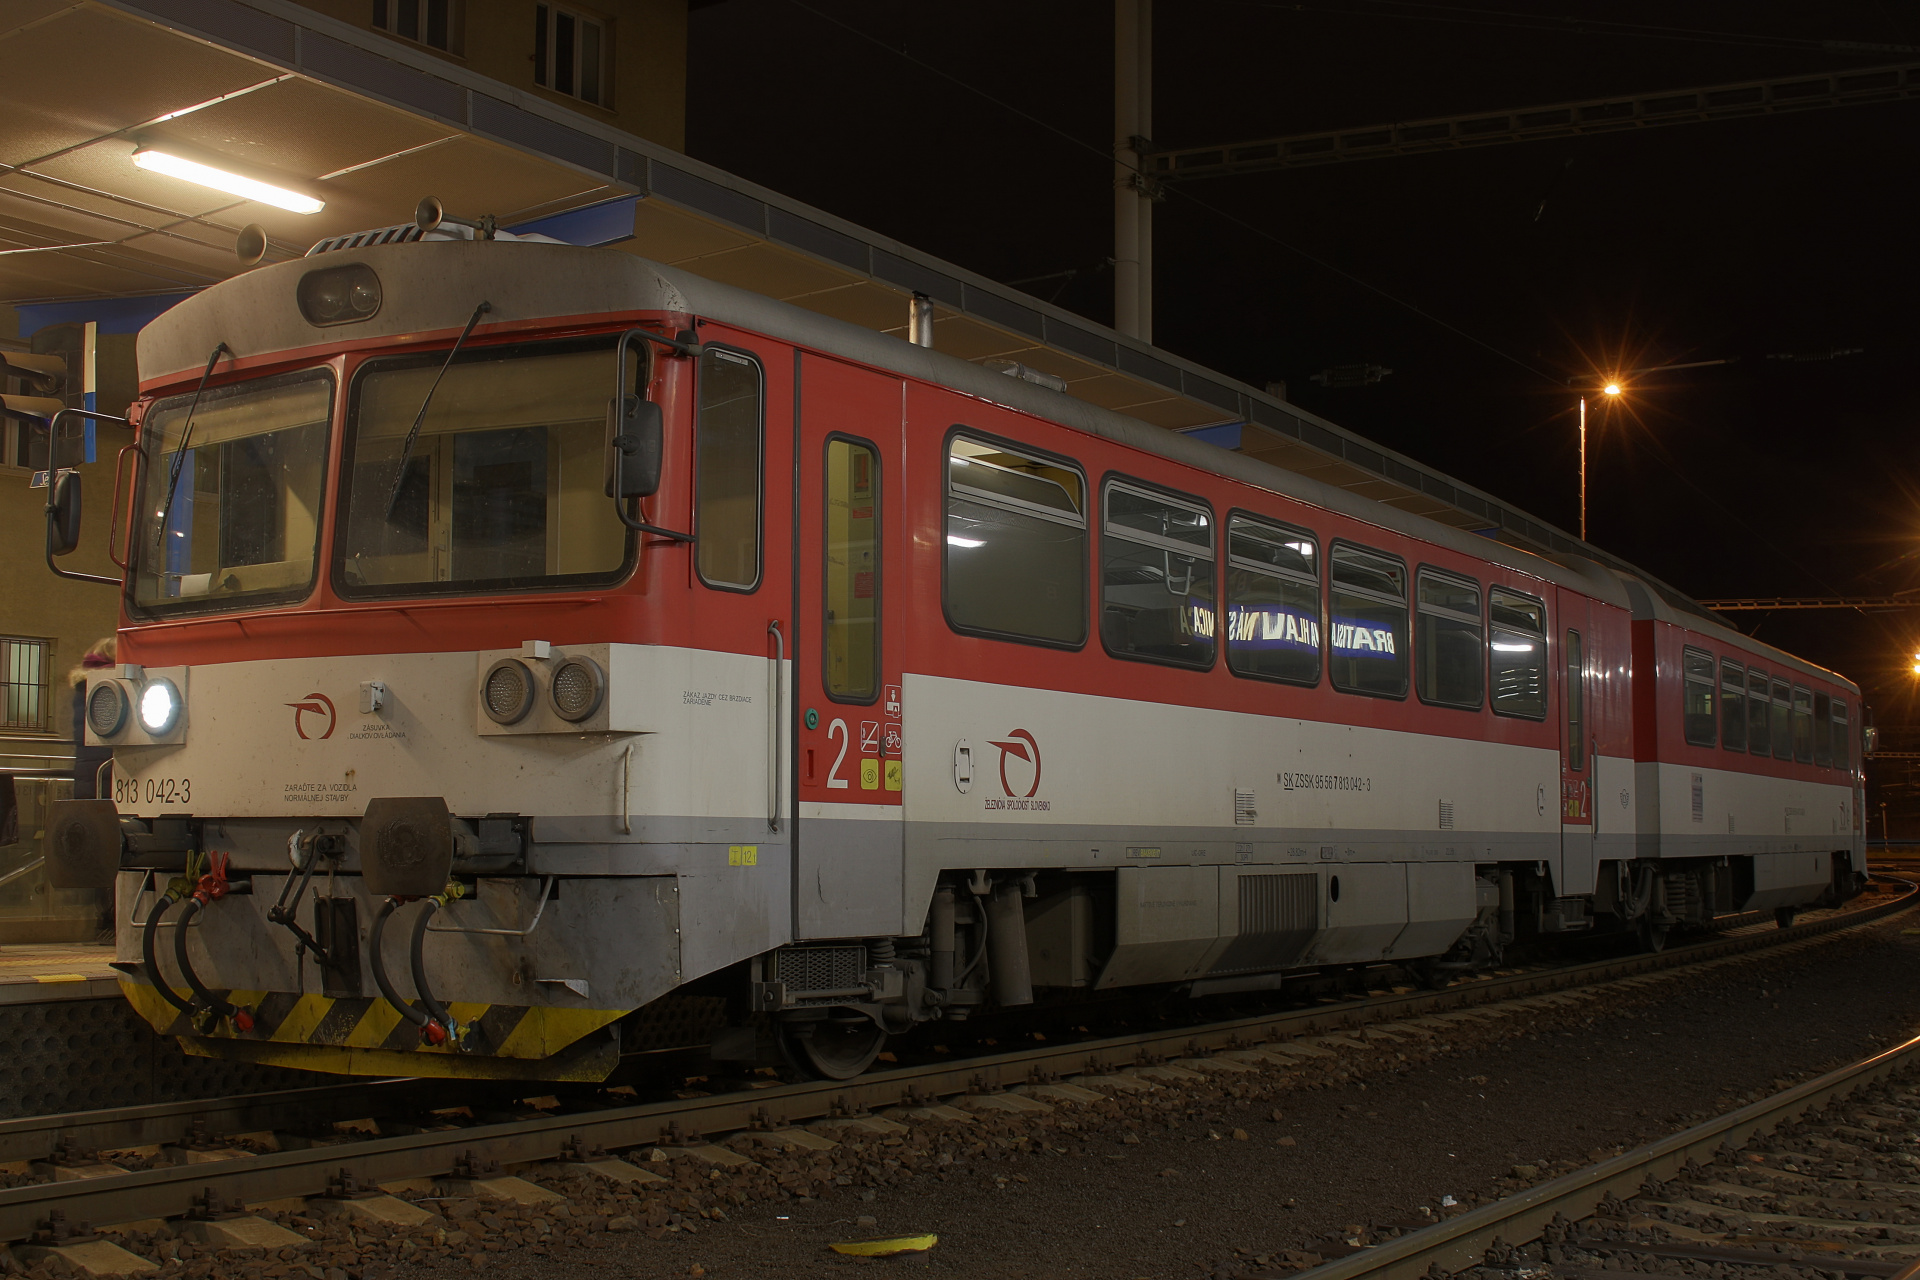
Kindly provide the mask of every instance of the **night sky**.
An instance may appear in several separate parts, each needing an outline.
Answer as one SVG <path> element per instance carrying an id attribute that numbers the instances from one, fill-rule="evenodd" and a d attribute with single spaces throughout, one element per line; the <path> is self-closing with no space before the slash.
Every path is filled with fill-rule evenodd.
<path id="1" fill-rule="evenodd" d="M 1565 383 L 1613 369 L 1737 357 L 1738 363 L 1647 377 L 1591 424 L 1589 526 L 1593 541 L 1697 597 L 1880 594 L 1920 587 L 1920 477 L 1915 468 L 1917 267 L 1913 170 L 1920 103 L 1903 101 L 1179 183 L 1156 211 L 1156 344 L 1254 385 L 1284 379 L 1292 401 L 1570 530 L 1577 529 L 1576 391 Z M 691 13 L 687 140 L 690 154 L 814 205 L 1102 322 L 1111 320 L 1112 6 L 1099 0 L 904 6 L 871 0 L 720 0 Z M 1840 0 L 1814 5 L 1567 3 L 1460 5 L 1356 0 L 1158 0 L 1155 37 L 1155 142 L 1180 147 L 1920 59 L 1920 13 L 1905 5 Z M 1907 669 L 1920 646 L 1920 612 L 1731 614 L 1732 624 L 1862 682 L 1890 745 L 1920 748 L 1920 680 Z M 1325 391 L 1309 378 L 1329 366 L 1365 361 L 1394 370 L 1377 386 Z M 1862 350 L 1836 359 L 1771 360 L 1839 349 Z"/>

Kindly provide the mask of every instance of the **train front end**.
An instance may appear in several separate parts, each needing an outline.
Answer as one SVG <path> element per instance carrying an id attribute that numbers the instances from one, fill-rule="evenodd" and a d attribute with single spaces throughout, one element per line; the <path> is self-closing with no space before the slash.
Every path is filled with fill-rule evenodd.
<path id="1" fill-rule="evenodd" d="M 87 693 L 87 740 L 114 748 L 109 798 L 63 805 L 49 843 L 57 881 L 114 887 L 121 987 L 147 1021 L 197 1054 L 329 1072 L 559 1080 L 602 1080 L 626 1052 L 684 1041 L 712 1013 L 695 980 L 785 941 L 779 867 L 778 658 L 749 602 L 690 605 L 691 427 L 699 353 L 684 299 L 649 263 L 609 251 L 503 240 L 417 241 L 403 232 L 246 273 L 180 304 L 141 333 L 137 444 L 122 458 L 132 497 L 112 516 L 125 574 L 119 667 L 96 674 Z M 700 379 L 718 398 L 715 422 L 758 400 L 744 360 Z"/>

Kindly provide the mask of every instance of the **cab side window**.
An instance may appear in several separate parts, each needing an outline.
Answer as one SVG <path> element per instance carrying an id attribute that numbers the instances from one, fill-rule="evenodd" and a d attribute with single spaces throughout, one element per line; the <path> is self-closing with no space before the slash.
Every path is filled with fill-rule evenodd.
<path id="1" fill-rule="evenodd" d="M 764 378 L 759 364 L 748 355 L 719 347 L 708 347 L 698 361 L 698 411 L 695 434 L 695 564 L 700 577 L 708 586 L 741 591 L 754 591 L 760 580 Z"/>

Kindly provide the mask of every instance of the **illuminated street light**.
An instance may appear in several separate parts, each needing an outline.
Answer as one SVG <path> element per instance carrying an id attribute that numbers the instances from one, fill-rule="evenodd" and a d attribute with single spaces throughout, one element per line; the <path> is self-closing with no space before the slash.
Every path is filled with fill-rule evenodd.
<path id="1" fill-rule="evenodd" d="M 245 176 L 167 151 L 143 145 L 134 151 L 132 159 L 137 167 L 304 215 L 311 215 L 324 209 L 326 203 L 307 194 Z"/>
<path id="2" fill-rule="evenodd" d="M 1616 382 L 1610 382 L 1604 386 L 1603 390 L 1606 395 L 1611 396 L 1617 396 L 1621 394 L 1623 388 Z"/>

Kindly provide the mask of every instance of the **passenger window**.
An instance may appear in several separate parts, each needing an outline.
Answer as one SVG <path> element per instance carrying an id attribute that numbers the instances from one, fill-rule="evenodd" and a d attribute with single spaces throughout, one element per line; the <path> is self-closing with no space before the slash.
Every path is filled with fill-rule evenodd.
<path id="1" fill-rule="evenodd" d="M 1101 640 L 1111 654 L 1206 669 L 1212 665 L 1215 650 L 1213 529 L 1210 512 L 1195 500 L 1176 499 L 1111 481 L 1104 491 Z"/>
<path id="2" fill-rule="evenodd" d="M 1538 599 L 1496 587 L 1489 592 L 1489 659 L 1491 672 L 1492 708 L 1496 714 L 1544 720 L 1547 709 L 1545 672 L 1547 655 L 1545 605 Z"/>
<path id="3" fill-rule="evenodd" d="M 869 703 L 877 696 L 880 650 L 879 606 L 880 598 L 880 480 L 877 456 L 868 445 L 838 438 L 829 440 L 826 447 L 824 532 L 824 684 L 829 698 Z"/>
<path id="4" fill-rule="evenodd" d="M 1566 753 L 1568 768 L 1575 773 L 1583 770 L 1586 756 L 1586 733 L 1584 723 L 1584 672 L 1580 632 L 1569 629 L 1565 638 L 1567 734 Z"/>
<path id="5" fill-rule="evenodd" d="M 1744 668 L 1737 661 L 1721 659 L 1721 745 L 1725 750 L 1745 752 L 1748 746 L 1747 705 Z"/>
<path id="6" fill-rule="evenodd" d="M 1772 757 L 1781 760 L 1791 760 L 1793 755 L 1793 737 L 1790 686 L 1788 680 L 1776 678 L 1772 681 L 1771 734 Z"/>
<path id="7" fill-rule="evenodd" d="M 1851 739 L 1849 735 L 1849 717 L 1847 703 L 1836 697 L 1832 702 L 1832 749 L 1833 767 L 1850 773 L 1852 769 Z"/>
<path id="8" fill-rule="evenodd" d="M 1813 696 L 1812 717 L 1813 761 L 1818 767 L 1831 768 L 1833 759 L 1832 740 L 1831 696 L 1823 692 L 1816 692 Z"/>
<path id="9" fill-rule="evenodd" d="M 1226 595 L 1228 617 L 1225 638 L 1228 665 L 1236 674 L 1312 686 L 1319 681 L 1321 662 L 1321 605 L 1318 543 L 1311 533 L 1235 515 L 1229 520 Z"/>
<path id="10" fill-rule="evenodd" d="M 1068 465 L 1016 452 L 985 441 L 957 435 L 949 445 L 946 490 L 945 607 L 949 623 L 956 629 L 1073 647 L 1086 641 L 1086 520 L 1083 477 Z"/>
<path id="11" fill-rule="evenodd" d="M 1347 692 L 1394 698 L 1404 697 L 1407 689 L 1407 582 L 1405 565 L 1396 558 L 1337 542 L 1331 550 L 1330 627 L 1330 666 L 1333 686 Z"/>
<path id="12" fill-rule="evenodd" d="M 1769 718 L 1769 679 L 1765 672 L 1750 667 L 1747 671 L 1748 735 L 1748 749 L 1752 754 L 1764 756 L 1770 754 Z"/>
<path id="13" fill-rule="evenodd" d="M 1804 764 L 1813 762 L 1813 712 L 1811 691 L 1806 686 L 1794 685 L 1792 690 L 1793 742 L 1793 759 Z"/>
<path id="14" fill-rule="evenodd" d="M 1422 569 L 1417 576 L 1416 689 L 1422 701 L 1475 710 L 1482 705 L 1484 688 L 1483 636 L 1479 585 L 1473 581 Z"/>
<path id="15" fill-rule="evenodd" d="M 698 415 L 696 424 L 695 561 L 700 578 L 711 587 L 752 591 L 760 577 L 763 376 L 759 364 L 746 354 L 709 346 L 699 359 Z"/>
<path id="16" fill-rule="evenodd" d="M 1683 650 L 1682 667 L 1684 702 L 1684 730 L 1687 743 L 1712 747 L 1716 739 L 1713 692 L 1715 669 L 1712 654 L 1686 646 Z"/>

